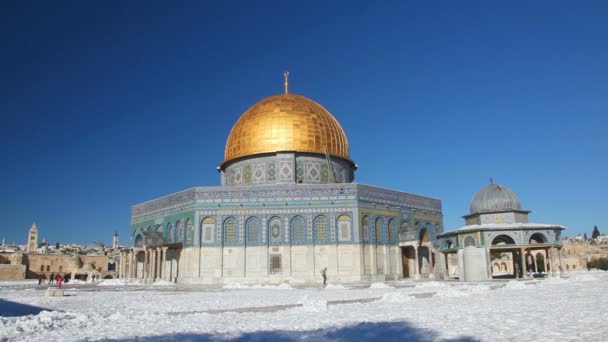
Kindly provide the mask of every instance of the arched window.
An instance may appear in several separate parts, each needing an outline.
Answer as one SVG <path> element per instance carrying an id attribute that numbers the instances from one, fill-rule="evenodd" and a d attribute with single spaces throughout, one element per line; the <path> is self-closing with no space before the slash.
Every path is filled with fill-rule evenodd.
<path id="1" fill-rule="evenodd" d="M 380 218 L 376 218 L 375 223 L 375 230 L 374 228 L 375 234 L 375 239 L 376 243 L 381 243 L 383 242 L 382 225 L 382 219 Z"/>
<path id="2" fill-rule="evenodd" d="M 224 241 L 227 243 L 236 243 L 237 241 L 237 233 L 236 220 L 233 218 L 229 218 L 224 221 Z"/>
<path id="3" fill-rule="evenodd" d="M 350 216 L 346 215 L 341 215 L 337 218 L 338 232 L 338 240 L 341 241 L 351 241 L 351 231 L 352 221 Z"/>
<path id="4" fill-rule="evenodd" d="M 319 216 L 314 220 L 315 226 L 315 240 L 318 242 L 327 242 L 329 237 L 327 223 L 327 218 L 324 216 Z"/>
<path id="5" fill-rule="evenodd" d="M 396 236 L 395 225 L 395 221 L 394 219 L 390 219 L 388 222 L 388 242 L 391 243 L 397 242 Z"/>
<path id="6" fill-rule="evenodd" d="M 467 236 L 464 240 L 464 246 L 467 247 L 471 246 L 475 247 L 476 245 L 476 239 L 471 236 Z"/>
<path id="7" fill-rule="evenodd" d="M 282 239 L 281 238 L 282 234 L 281 233 L 281 220 L 277 217 L 273 217 L 269 222 L 269 230 L 268 234 L 270 243 L 280 243 Z"/>
<path id="8" fill-rule="evenodd" d="M 162 227 L 162 225 L 157 225 L 155 229 L 156 232 L 160 232 L 161 234 L 163 232 Z"/>
<path id="9" fill-rule="evenodd" d="M 454 243 L 450 240 L 446 240 L 444 244 L 444 247 L 448 249 L 450 249 L 454 247 L 453 244 Z"/>
<path id="10" fill-rule="evenodd" d="M 177 232 L 176 242 L 182 242 L 184 239 L 184 226 L 182 221 L 180 220 L 179 220 L 176 222 Z"/>
<path id="11" fill-rule="evenodd" d="M 367 242 L 368 242 L 370 237 L 369 235 L 370 225 L 369 218 L 368 216 L 364 216 L 362 220 L 361 233 L 361 235 L 362 241 Z"/>
<path id="12" fill-rule="evenodd" d="M 137 238 L 136 236 L 134 246 L 137 247 L 143 247 L 143 239 L 141 235 L 137 235 Z"/>
<path id="13" fill-rule="evenodd" d="M 409 223 L 406 219 L 405 221 L 402 221 L 400 227 L 399 232 L 402 233 L 406 233 L 409 229 Z"/>
<path id="14" fill-rule="evenodd" d="M 304 218 L 300 216 L 297 216 L 292 219 L 291 224 L 291 239 L 293 243 L 302 243 L 306 242 L 306 230 Z"/>
<path id="15" fill-rule="evenodd" d="M 215 219 L 211 217 L 207 217 L 202 220 L 201 225 L 201 229 L 200 233 L 201 239 L 201 243 L 213 243 L 215 239 L 214 240 L 215 223 Z"/>
<path id="16" fill-rule="evenodd" d="M 260 221 L 259 218 L 255 217 L 250 217 L 246 222 L 246 242 L 248 245 L 252 245 L 259 244 L 261 239 Z"/>
<path id="17" fill-rule="evenodd" d="M 168 241 L 172 241 L 171 242 L 175 241 L 175 231 L 174 227 L 172 223 L 168 223 L 167 226 L 168 238 L 167 236 Z"/>
<path id="18" fill-rule="evenodd" d="M 191 244 L 193 243 L 194 235 L 194 231 L 192 221 L 190 218 L 187 218 L 185 222 L 186 232 L 186 243 Z"/>

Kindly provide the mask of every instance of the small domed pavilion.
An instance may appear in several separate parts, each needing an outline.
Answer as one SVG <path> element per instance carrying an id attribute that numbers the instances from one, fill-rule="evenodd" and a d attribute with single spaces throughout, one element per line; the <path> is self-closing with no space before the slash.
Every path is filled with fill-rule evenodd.
<path id="1" fill-rule="evenodd" d="M 529 210 L 523 209 L 517 195 L 510 188 L 497 184 L 491 182 L 474 195 L 470 205 L 470 213 L 464 216 L 466 226 L 459 229 L 438 235 L 435 249 L 444 257 L 443 278 L 457 278 L 467 281 L 476 281 L 500 278 L 523 278 L 543 276 L 562 270 L 559 250 L 563 247 L 560 239 L 561 231 L 565 229 L 562 225 L 530 223 L 528 219 Z"/>

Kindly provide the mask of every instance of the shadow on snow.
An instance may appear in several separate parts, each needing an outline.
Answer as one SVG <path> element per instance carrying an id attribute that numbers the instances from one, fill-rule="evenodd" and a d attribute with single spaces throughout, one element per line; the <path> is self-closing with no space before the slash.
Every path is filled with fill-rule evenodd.
<path id="1" fill-rule="evenodd" d="M 181 334 L 143 337 L 136 337 L 127 339 L 111 340 L 102 340 L 107 342 L 112 341 L 130 341 L 153 342 L 178 341 L 232 341 L 243 342 L 266 341 L 301 341 L 303 340 L 314 341 L 409 341 L 424 342 L 437 340 L 439 334 L 430 330 L 415 328 L 408 322 L 395 322 L 363 323 L 340 328 L 332 328 L 307 331 L 263 331 L 247 333 L 237 336 L 205 334 Z M 464 342 L 473 342 L 479 340 L 469 337 L 462 337 L 460 338 L 447 340 L 445 341 Z"/>
<path id="2" fill-rule="evenodd" d="M 5 317 L 16 317 L 28 315 L 35 315 L 40 313 L 40 312 L 45 310 L 50 311 L 49 309 L 33 306 L 5 300 L 0 298 L 0 316 Z"/>

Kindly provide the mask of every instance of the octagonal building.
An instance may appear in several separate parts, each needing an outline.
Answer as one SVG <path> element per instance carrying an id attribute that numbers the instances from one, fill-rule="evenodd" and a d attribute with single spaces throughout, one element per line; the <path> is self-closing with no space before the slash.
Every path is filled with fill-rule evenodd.
<path id="1" fill-rule="evenodd" d="M 218 165 L 221 187 L 194 187 L 133 206 L 131 218 L 131 247 L 122 251 L 121 277 L 152 282 L 158 280 L 186 283 L 305 283 L 322 282 L 321 270 L 326 268 L 329 282 L 368 281 L 433 277 L 432 241 L 443 231 L 441 203 L 438 199 L 356 183 L 354 175 L 358 165 L 351 159 L 347 136 L 340 124 L 330 112 L 318 103 L 304 96 L 287 93 L 287 85 L 284 93 L 264 98 L 245 111 L 233 126 L 227 138 L 224 160 Z"/>

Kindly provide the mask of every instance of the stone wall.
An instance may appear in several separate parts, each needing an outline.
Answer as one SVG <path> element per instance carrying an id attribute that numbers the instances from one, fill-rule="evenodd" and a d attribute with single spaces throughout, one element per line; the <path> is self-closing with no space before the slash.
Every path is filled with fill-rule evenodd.
<path id="1" fill-rule="evenodd" d="M 26 271 L 26 265 L 16 265 L 4 264 L 0 264 L 0 280 L 21 280 L 25 279 Z"/>
<path id="2" fill-rule="evenodd" d="M 53 254 L 28 254 L 26 263 L 28 267 L 27 278 L 37 278 L 41 275 L 48 279 L 51 273 L 56 273 L 68 274 L 78 268 L 73 262 L 73 255 Z M 88 256 L 83 255 L 79 256 L 83 265 L 90 263 L 94 268 L 102 274 L 102 277 L 108 274 L 114 274 L 114 272 L 108 272 L 108 264 L 110 260 L 110 257 L 105 255 L 99 256 L 96 255 Z M 116 268 L 118 270 L 118 264 Z"/>

